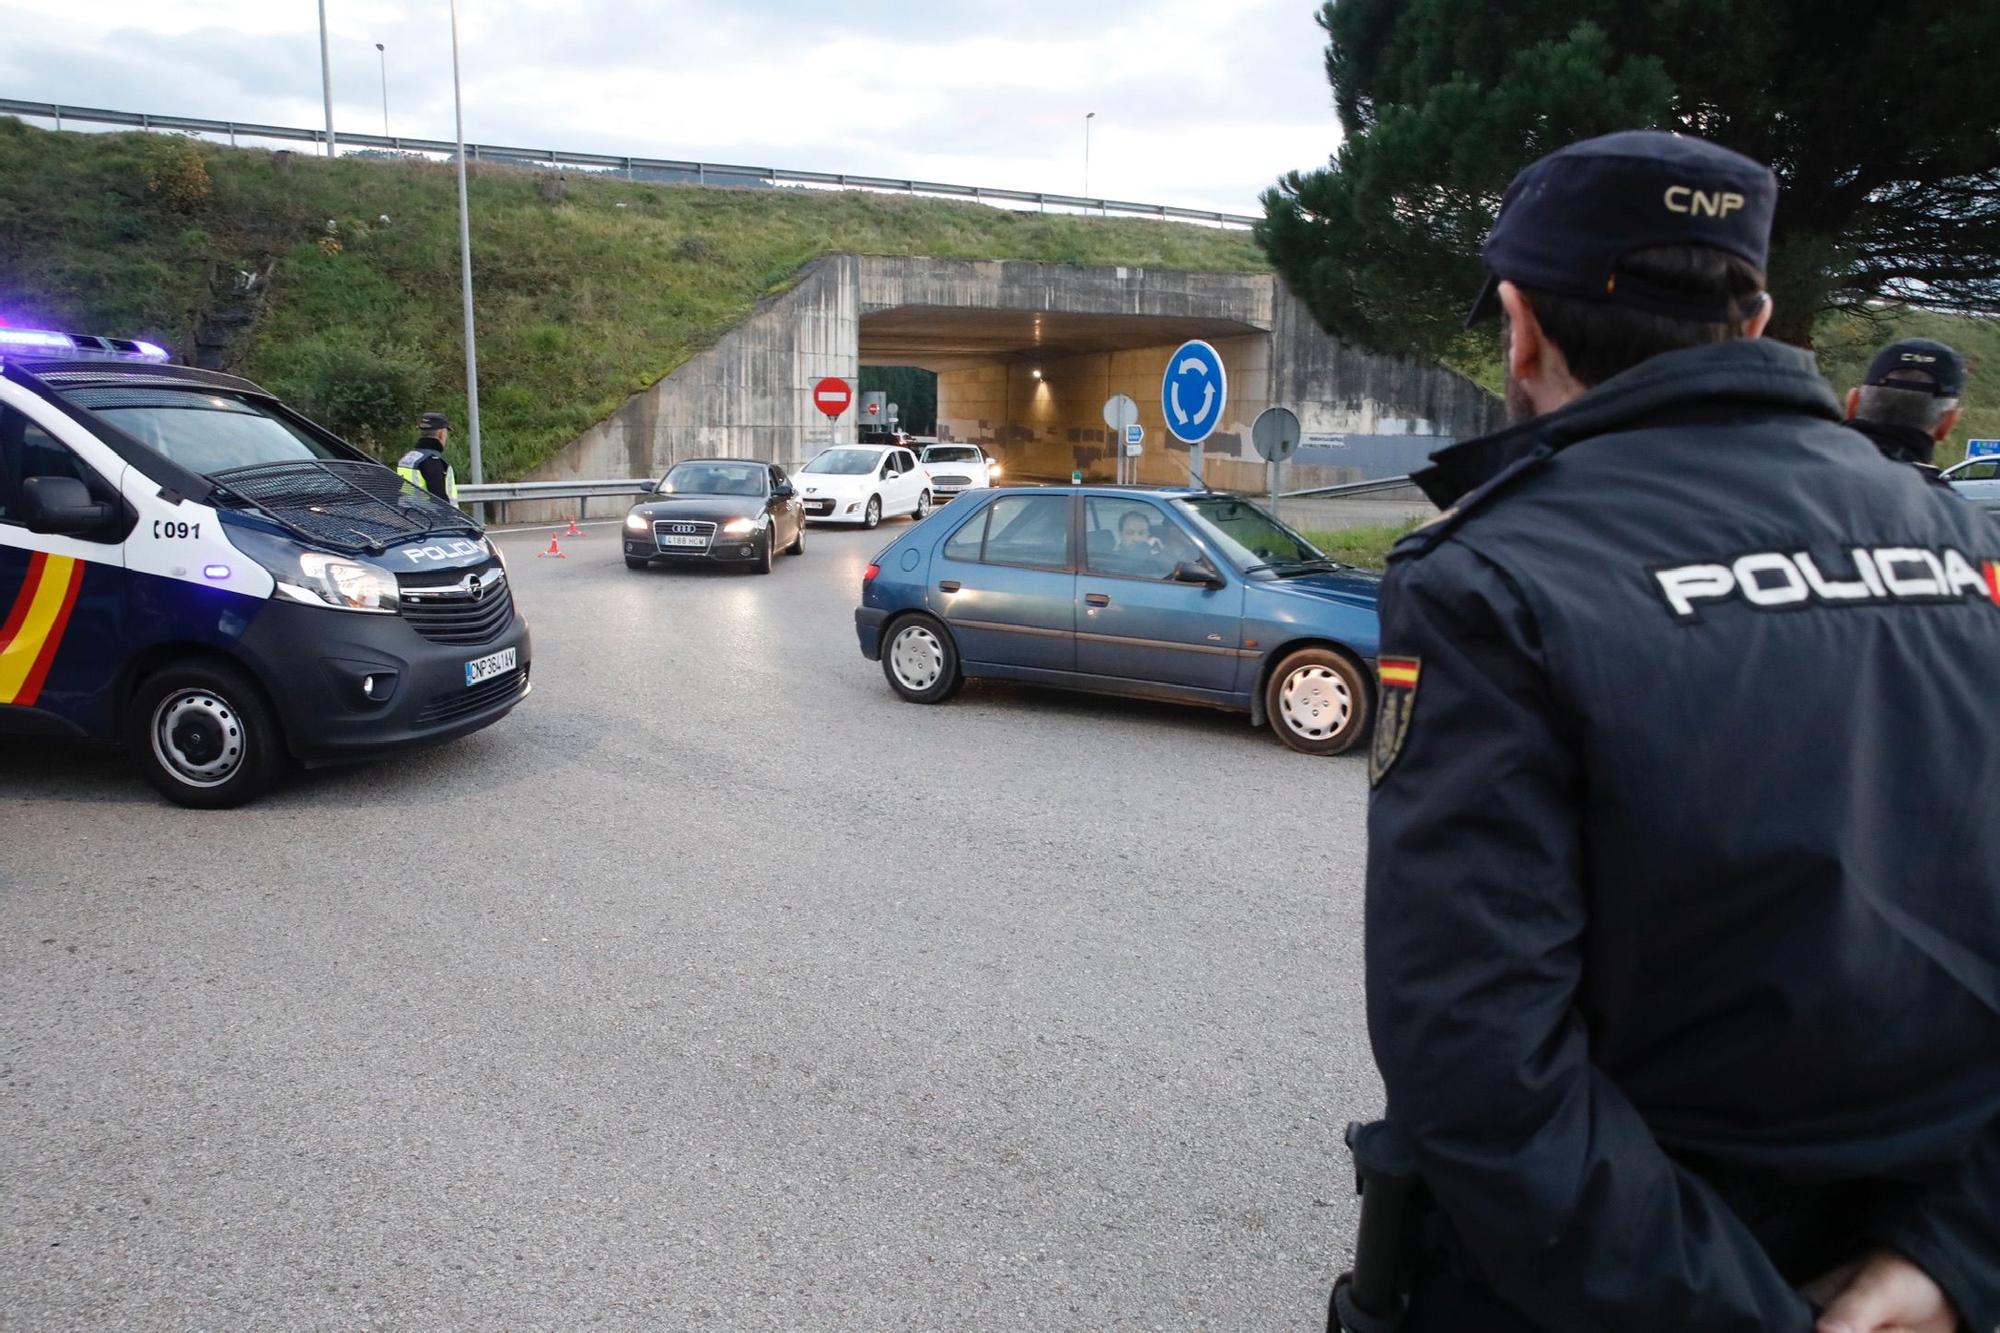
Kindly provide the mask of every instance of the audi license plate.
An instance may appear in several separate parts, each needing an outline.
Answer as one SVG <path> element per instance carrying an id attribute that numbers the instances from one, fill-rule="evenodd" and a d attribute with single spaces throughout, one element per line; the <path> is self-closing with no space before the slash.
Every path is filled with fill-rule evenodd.
<path id="1" fill-rule="evenodd" d="M 675 547 L 691 547 L 698 548 L 706 545 L 708 539 L 699 535 L 667 534 L 660 536 L 659 541 L 662 546 Z"/>
<path id="2" fill-rule="evenodd" d="M 512 671 L 516 669 L 518 649 L 510 648 L 503 651 L 470 661 L 465 664 L 466 685 L 469 687 Z"/>

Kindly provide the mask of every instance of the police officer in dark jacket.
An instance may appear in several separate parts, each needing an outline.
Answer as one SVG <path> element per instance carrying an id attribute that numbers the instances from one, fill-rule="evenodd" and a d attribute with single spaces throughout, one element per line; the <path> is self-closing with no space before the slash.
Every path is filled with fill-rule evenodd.
<path id="1" fill-rule="evenodd" d="M 428 490 L 439 498 L 455 504 L 457 497 L 454 472 L 443 451 L 448 435 L 448 420 L 443 413 L 426 411 L 419 420 L 420 435 L 414 447 L 399 459 L 396 470 L 407 481 Z"/>
<path id="2" fill-rule="evenodd" d="M 1530 166 L 1511 185 L 1483 254 L 1491 275 L 1474 317 L 1502 314 L 1511 428 L 1443 451 L 1418 481 L 1446 513 L 1396 546 L 1384 582 L 1366 912 L 1367 1016 L 1393 1130 L 1435 1208 L 1414 1230 L 1417 1270 L 1402 1329 L 1785 1333 L 1821 1329 L 1991 1330 L 2000 1324 L 2000 818 L 2000 716 L 1990 683 L 2000 656 L 2000 532 L 1976 510 L 1887 461 L 1850 429 L 1808 353 L 1758 338 L 1771 314 L 1763 279 L 1776 184 L 1762 165 L 1693 138 L 1639 131 L 1577 143 Z"/>
<path id="3" fill-rule="evenodd" d="M 1867 436 L 1887 458 L 1916 466 L 1930 480 L 1939 476 L 1933 462 L 1935 447 L 1949 436 L 1961 417 L 1960 399 L 1964 381 L 1964 364 L 1958 353 L 1946 344 L 1926 339 L 1906 339 L 1883 348 L 1870 363 L 1862 385 L 1849 391 L 1845 405 L 1849 426 Z"/>

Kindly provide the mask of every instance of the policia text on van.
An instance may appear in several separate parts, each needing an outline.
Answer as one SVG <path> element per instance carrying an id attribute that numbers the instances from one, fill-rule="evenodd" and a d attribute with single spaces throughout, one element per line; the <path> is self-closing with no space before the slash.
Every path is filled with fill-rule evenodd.
<path id="1" fill-rule="evenodd" d="M 0 327 L 0 732 L 124 743 L 150 781 L 169 798 L 189 806 L 228 807 L 256 795 L 291 761 L 318 766 L 467 734 L 501 718 L 529 692 L 530 644 L 498 551 L 464 515 L 294 413 L 255 385 L 235 377 L 171 365 L 159 347 L 126 341 Z"/>

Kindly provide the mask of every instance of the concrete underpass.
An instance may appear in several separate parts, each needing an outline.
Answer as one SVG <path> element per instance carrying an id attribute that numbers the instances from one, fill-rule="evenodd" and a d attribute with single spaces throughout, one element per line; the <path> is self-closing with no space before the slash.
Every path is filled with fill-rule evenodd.
<path id="1" fill-rule="evenodd" d="M 631 400 L 533 475 L 537 481 L 656 475 L 678 458 L 709 455 L 769 458 L 794 468 L 836 438 L 853 439 L 852 414 L 832 427 L 810 407 L 809 388 L 823 376 L 857 379 L 861 366 L 919 366 L 937 373 L 939 434 L 992 446 L 1014 476 L 1112 478 L 1116 467 L 1101 413 L 1106 397 L 1124 392 L 1139 405 L 1146 438 L 1140 480 L 1172 484 L 1186 480 L 1186 448 L 1168 440 L 1159 402 L 1159 383 L 1171 350 L 1187 338 L 1206 338 L 1223 356 L 1231 389 L 1223 420 L 1206 445 L 1205 476 L 1211 485 L 1261 491 L 1267 474 L 1249 445 L 1250 423 L 1268 405 L 1296 411 L 1308 439 L 1285 475 L 1290 488 L 1406 473 L 1442 444 L 1497 425 L 1498 402 L 1475 384 L 1449 371 L 1363 352 L 1327 336 L 1274 275 L 837 255 L 810 263 L 793 288 L 769 299 L 719 342 Z"/>

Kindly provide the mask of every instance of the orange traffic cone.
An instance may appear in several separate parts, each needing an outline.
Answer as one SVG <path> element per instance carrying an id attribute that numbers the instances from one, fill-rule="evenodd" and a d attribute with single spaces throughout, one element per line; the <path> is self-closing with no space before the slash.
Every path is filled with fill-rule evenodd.
<path id="1" fill-rule="evenodd" d="M 561 558 L 566 558 L 566 554 L 560 549 L 557 535 L 552 535 L 549 548 L 538 554 L 538 558 L 550 557 Z"/>
<path id="2" fill-rule="evenodd" d="M 581 538 L 587 535 L 578 526 L 573 516 L 568 522 L 567 530 L 557 535 L 566 537 Z"/>

